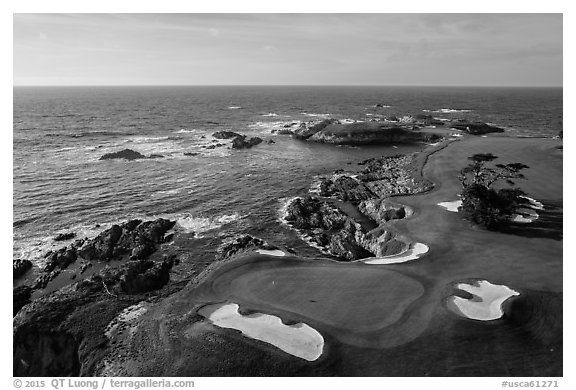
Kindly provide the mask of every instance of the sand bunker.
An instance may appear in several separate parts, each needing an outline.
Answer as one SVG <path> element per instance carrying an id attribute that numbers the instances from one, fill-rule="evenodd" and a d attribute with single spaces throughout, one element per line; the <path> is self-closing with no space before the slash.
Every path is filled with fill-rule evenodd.
<path id="1" fill-rule="evenodd" d="M 456 296 L 452 297 L 448 302 L 448 307 L 457 314 L 467 318 L 484 321 L 493 320 L 501 318 L 503 314 L 502 305 L 504 301 L 513 296 L 519 295 L 519 293 L 503 285 L 496 285 L 484 280 L 478 280 L 475 284 L 459 283 L 456 287 L 473 295 L 473 299 L 468 299 Z"/>
<path id="2" fill-rule="evenodd" d="M 517 210 L 517 214 L 512 215 L 512 221 L 518 223 L 530 223 L 539 218 L 539 216 L 533 209 L 529 208 L 520 208 L 518 209 Z"/>
<path id="3" fill-rule="evenodd" d="M 260 249 L 256 250 L 257 253 L 265 255 L 283 257 L 281 256 L 286 256 L 286 253 L 280 250 L 276 249 L 277 250 L 271 250 Z"/>
<path id="4" fill-rule="evenodd" d="M 361 260 L 363 262 L 367 264 L 392 264 L 405 262 L 418 259 L 424 254 L 428 252 L 429 248 L 427 245 L 420 243 L 416 243 L 411 245 L 409 249 L 399 254 L 381 257 L 375 258 L 369 258 Z"/>
<path id="5" fill-rule="evenodd" d="M 447 210 L 453 212 L 458 212 L 458 208 L 462 206 L 462 201 L 460 200 L 455 200 L 457 201 L 445 202 L 441 202 L 437 204 L 439 206 L 446 209 Z"/>
<path id="6" fill-rule="evenodd" d="M 228 304 L 218 304 L 205 306 L 198 311 L 199 314 L 209 319 L 211 322 L 220 327 L 240 330 L 246 336 L 271 344 L 292 355 L 312 362 L 321 356 L 324 344 L 324 340 L 321 334 L 306 324 L 300 323 L 293 325 L 284 325 L 279 318 L 275 316 L 260 313 L 244 316 L 238 313 L 239 305 L 232 303 Z"/>
<path id="7" fill-rule="evenodd" d="M 529 201 L 530 205 L 529 207 L 536 210 L 544 210 L 544 207 L 542 203 L 532 198 L 525 196 L 520 196 L 520 197 Z"/>

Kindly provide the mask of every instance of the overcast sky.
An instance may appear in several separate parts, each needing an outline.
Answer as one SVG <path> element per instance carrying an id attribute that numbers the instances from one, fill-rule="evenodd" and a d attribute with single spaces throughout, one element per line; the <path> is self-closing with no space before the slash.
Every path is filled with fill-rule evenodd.
<path id="1" fill-rule="evenodd" d="M 562 86 L 562 14 L 110 14 L 14 14 L 14 85 L 135 85 L 264 84 L 377 85 L 403 85 Z"/>

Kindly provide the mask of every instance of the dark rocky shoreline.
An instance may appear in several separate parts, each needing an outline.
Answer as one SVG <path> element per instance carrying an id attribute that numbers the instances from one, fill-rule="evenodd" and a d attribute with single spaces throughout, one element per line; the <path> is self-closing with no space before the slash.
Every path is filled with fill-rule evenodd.
<path id="1" fill-rule="evenodd" d="M 68 246 L 46 253 L 46 264 L 31 286 L 24 284 L 13 289 L 14 318 L 14 376 L 66 376 L 91 375 L 96 363 L 107 348 L 103 330 L 106 326 L 122 309 L 137 302 L 174 291 L 175 286 L 168 286 L 170 269 L 179 261 L 175 255 L 163 254 L 148 260 L 157 250 L 160 244 L 170 239 L 169 231 L 176 222 L 160 218 L 153 221 L 130 220 L 120 225 L 115 225 L 103 231 L 93 239 L 80 239 Z M 100 270 L 78 281 L 70 280 L 68 284 L 50 294 L 43 294 L 42 290 L 64 271 L 79 260 L 82 264 L 74 275 L 82 275 L 91 264 L 105 265 Z M 14 263 L 14 278 L 23 277 L 21 261 L 17 259 Z M 33 292 L 39 292 L 40 296 L 32 301 L 31 297 Z"/>
<path id="2" fill-rule="evenodd" d="M 390 221 L 404 218 L 411 213 L 405 206 L 395 204 L 388 198 L 398 195 L 410 195 L 428 191 L 433 188 L 432 184 L 413 172 L 421 169 L 415 154 L 406 156 L 402 155 L 370 159 L 359 163 L 364 168 L 355 174 L 338 171 L 331 177 L 321 179 L 317 196 L 309 196 L 292 200 L 287 206 L 284 220 L 295 229 L 329 254 L 342 261 L 352 261 L 374 256 L 378 257 L 397 254 L 407 249 L 410 244 L 405 237 L 398 234 Z M 347 205 L 348 212 L 338 207 L 332 199 Z"/>

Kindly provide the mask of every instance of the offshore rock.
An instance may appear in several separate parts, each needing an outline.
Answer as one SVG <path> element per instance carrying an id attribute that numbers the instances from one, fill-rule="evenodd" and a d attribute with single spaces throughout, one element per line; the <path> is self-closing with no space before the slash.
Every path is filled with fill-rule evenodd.
<path id="1" fill-rule="evenodd" d="M 214 138 L 221 139 L 230 139 L 238 137 L 244 137 L 243 135 L 230 131 L 218 131 L 212 134 L 213 139 Z"/>
<path id="2" fill-rule="evenodd" d="M 241 136 L 233 139 L 231 147 L 234 149 L 239 149 L 250 148 L 263 142 L 263 140 L 262 139 L 258 137 L 254 137 L 247 139 L 246 136 Z"/>
<path id="3" fill-rule="evenodd" d="M 329 124 L 309 137 L 308 140 L 318 142 L 345 145 L 397 144 L 402 143 L 427 142 L 433 142 L 441 138 L 438 134 L 422 133 L 398 126 L 379 122 L 357 122 L 344 124 L 337 123 Z"/>
<path id="4" fill-rule="evenodd" d="M 479 135 L 489 133 L 500 133 L 504 132 L 504 129 L 484 123 L 480 122 L 459 122 L 451 124 L 451 127 L 455 129 L 465 131 L 470 134 L 475 135 Z"/>
<path id="5" fill-rule="evenodd" d="M 108 153 L 101 156 L 99 160 L 114 159 L 125 159 L 130 160 L 141 159 L 145 159 L 146 157 L 140 153 L 129 149 L 125 149 L 123 150 L 118 152 Z"/>

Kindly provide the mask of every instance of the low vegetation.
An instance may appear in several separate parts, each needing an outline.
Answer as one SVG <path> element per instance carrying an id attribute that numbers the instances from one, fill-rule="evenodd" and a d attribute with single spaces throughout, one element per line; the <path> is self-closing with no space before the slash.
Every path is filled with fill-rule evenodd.
<path id="1" fill-rule="evenodd" d="M 480 153 L 468 158 L 473 162 L 461 170 L 459 177 L 463 187 L 461 195 L 462 199 L 462 212 L 467 219 L 490 230 L 496 230 L 509 222 L 519 205 L 525 203 L 524 192 L 515 186 L 515 179 L 525 179 L 521 171 L 529 167 L 522 163 L 498 164 L 490 168 L 486 164 L 498 158 L 490 153 Z"/>

